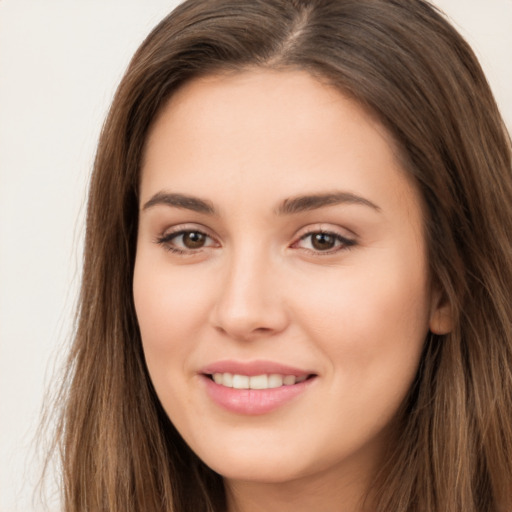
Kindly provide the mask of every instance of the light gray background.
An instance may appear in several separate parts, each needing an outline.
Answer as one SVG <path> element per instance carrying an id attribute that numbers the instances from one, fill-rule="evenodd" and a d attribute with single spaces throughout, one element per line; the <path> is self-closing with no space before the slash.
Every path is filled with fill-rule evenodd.
<path id="1" fill-rule="evenodd" d="M 0 0 L 0 512 L 39 512 L 43 507 L 31 498 L 41 469 L 36 455 L 34 437 L 45 391 L 65 353 L 72 329 L 72 318 L 79 282 L 87 182 L 101 125 L 116 86 L 133 52 L 152 27 L 179 2 L 169 0 Z M 472 46 L 480 58 L 510 129 L 512 121 L 512 0 L 437 0 L 436 4 L 446 11 Z"/>

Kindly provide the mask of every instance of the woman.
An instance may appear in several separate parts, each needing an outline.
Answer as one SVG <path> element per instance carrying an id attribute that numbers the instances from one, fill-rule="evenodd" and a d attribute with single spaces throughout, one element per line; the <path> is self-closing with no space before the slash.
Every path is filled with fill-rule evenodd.
<path id="1" fill-rule="evenodd" d="M 84 270 L 77 333 L 70 361 L 65 407 L 59 428 L 66 511 L 246 511 L 259 510 L 430 511 L 509 511 L 512 507 L 512 234 L 512 190 L 510 140 L 479 65 L 468 46 L 434 8 L 424 1 L 388 0 L 188 0 L 162 21 L 139 48 L 118 90 L 100 140 L 89 197 Z"/>

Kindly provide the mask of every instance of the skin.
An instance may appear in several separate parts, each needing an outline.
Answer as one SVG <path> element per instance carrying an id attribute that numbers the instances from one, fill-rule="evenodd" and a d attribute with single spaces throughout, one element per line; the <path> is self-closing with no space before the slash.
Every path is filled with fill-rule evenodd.
<path id="1" fill-rule="evenodd" d="M 149 134 L 142 168 L 139 230 L 133 290 L 148 370 L 164 409 L 186 441 L 205 463 L 225 477 L 230 511 L 361 511 L 361 501 L 393 435 L 390 425 L 413 382 L 428 329 L 441 333 L 449 328 L 448 315 L 429 285 L 421 200 L 415 186 L 400 167 L 392 141 L 382 126 L 356 103 L 302 71 L 249 70 L 242 73 L 212 76 L 188 83 L 174 95 L 157 118 Z M 240 361 L 269 360 L 307 370 L 316 376 L 303 393 L 270 413 L 258 415 L 233 414 L 216 404 L 208 397 L 200 371 L 206 364 L 225 359 Z M 340 192 L 357 195 L 361 201 L 343 201 L 298 212 L 281 212 L 283 203 L 291 198 Z M 198 197 L 216 210 L 214 214 L 159 202 L 162 192 Z M 174 233 L 184 230 L 205 233 L 202 247 L 190 248 L 190 239 Z M 314 245 L 311 233 L 332 232 L 333 247 Z"/>

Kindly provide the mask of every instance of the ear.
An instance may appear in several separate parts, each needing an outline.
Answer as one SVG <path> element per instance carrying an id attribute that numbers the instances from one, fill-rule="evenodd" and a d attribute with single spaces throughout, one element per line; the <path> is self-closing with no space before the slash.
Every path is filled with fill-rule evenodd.
<path id="1" fill-rule="evenodd" d="M 429 326 L 430 331 L 435 334 L 442 335 L 447 334 L 453 330 L 453 313 L 452 308 L 444 293 L 439 290 L 434 290 L 432 294 L 432 300 L 430 313 Z"/>

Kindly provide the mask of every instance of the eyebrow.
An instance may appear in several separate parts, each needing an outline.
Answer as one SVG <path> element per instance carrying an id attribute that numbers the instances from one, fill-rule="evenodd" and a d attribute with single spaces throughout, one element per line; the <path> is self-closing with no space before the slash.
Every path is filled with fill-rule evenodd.
<path id="1" fill-rule="evenodd" d="M 353 204 L 367 206 L 379 212 L 381 210 L 379 206 L 367 199 L 349 192 L 335 192 L 331 193 L 297 196 L 297 197 L 285 199 L 278 207 L 276 211 L 277 215 L 290 215 L 313 210 L 328 206 L 332 206 L 340 204 Z M 178 193 L 158 192 L 153 196 L 143 205 L 142 209 L 146 210 L 157 205 L 165 205 L 178 208 L 186 209 L 200 213 L 212 215 L 216 215 L 216 210 L 211 202 L 196 197 Z"/>
<path id="2" fill-rule="evenodd" d="M 341 204 L 353 204 L 366 206 L 371 208 L 380 213 L 381 208 L 371 201 L 355 194 L 348 192 L 335 192 L 331 193 L 310 195 L 299 196 L 287 199 L 277 208 L 277 213 L 281 215 L 288 215 L 318 209 L 323 207 Z"/>
<path id="3" fill-rule="evenodd" d="M 201 213 L 212 215 L 217 214 L 211 202 L 199 198 L 178 193 L 159 192 L 154 195 L 144 204 L 142 209 L 146 210 L 157 205 L 165 205 L 178 208 L 186 209 Z"/>

